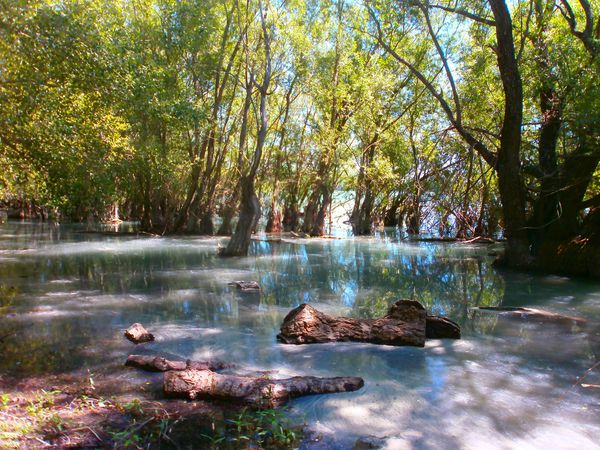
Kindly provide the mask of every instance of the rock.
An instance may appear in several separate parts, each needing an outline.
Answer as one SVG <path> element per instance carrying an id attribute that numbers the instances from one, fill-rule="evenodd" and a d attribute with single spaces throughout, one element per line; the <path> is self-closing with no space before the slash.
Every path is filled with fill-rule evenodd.
<path id="1" fill-rule="evenodd" d="M 243 292 L 258 292 L 260 291 L 260 287 L 258 283 L 254 281 L 236 281 L 228 283 L 228 285 L 237 286 L 237 288 Z"/>
<path id="2" fill-rule="evenodd" d="M 144 328 L 142 324 L 138 323 L 134 323 L 124 333 L 126 338 L 132 342 L 136 344 L 152 341 L 154 341 L 154 335 L 150 333 Z"/>
<path id="3" fill-rule="evenodd" d="M 182 371 L 165 371 L 163 388 L 164 394 L 168 397 L 194 399 L 206 397 L 226 398 L 259 407 L 274 407 L 282 405 L 291 398 L 308 395 L 330 393 L 354 391 L 360 389 L 364 384 L 363 379 L 358 377 L 347 377 L 321 378 L 309 376 L 302 376 L 279 380 L 262 377 L 253 377 L 221 374 L 208 370 L 186 370 Z"/>
<path id="4" fill-rule="evenodd" d="M 160 356 L 132 355 L 129 355 L 125 364 L 127 366 L 135 367 L 144 370 L 155 372 L 178 371 L 191 369 L 198 370 L 220 370 L 233 367 L 235 366 L 232 364 L 215 361 L 193 361 L 189 360 L 183 361 L 172 361 Z"/>
<path id="5" fill-rule="evenodd" d="M 385 447 L 386 442 L 386 438 L 380 438 L 373 436 L 365 436 L 356 440 L 355 444 L 352 448 L 352 450 L 360 450 L 377 449 L 381 449 Z"/>
<path id="6" fill-rule="evenodd" d="M 301 305 L 290 312 L 284 319 L 280 332 L 277 337 L 281 342 L 289 344 L 299 344 L 333 342 L 340 341 L 352 341 L 401 346 L 405 345 L 424 346 L 428 322 L 430 337 L 460 337 L 460 328 L 450 320 L 427 315 L 425 309 L 419 302 L 407 300 L 401 300 L 392 305 L 386 316 L 378 319 L 357 319 L 329 316 L 316 310 L 308 304 Z"/>
<path id="7" fill-rule="evenodd" d="M 579 317 L 564 315 L 538 309 L 522 307 L 477 307 L 473 309 L 482 311 L 497 312 L 499 317 L 509 319 L 515 319 L 542 322 L 548 322 L 566 325 L 574 325 L 583 326 L 588 322 L 584 319 Z"/>

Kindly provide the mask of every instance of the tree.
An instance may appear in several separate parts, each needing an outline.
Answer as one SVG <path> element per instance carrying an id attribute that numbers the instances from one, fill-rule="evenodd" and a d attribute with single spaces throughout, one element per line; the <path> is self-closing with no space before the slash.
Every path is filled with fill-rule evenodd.
<path id="1" fill-rule="evenodd" d="M 253 84 L 259 92 L 259 105 L 260 123 L 257 135 L 256 142 L 249 169 L 242 177 L 240 182 L 241 194 L 241 207 L 236 229 L 227 246 L 220 254 L 224 256 L 243 256 L 247 254 L 253 229 L 256 227 L 261 212 L 259 200 L 255 192 L 254 184 L 267 134 L 268 123 L 267 100 L 272 73 L 271 58 L 271 39 L 272 33 L 268 28 L 266 21 L 267 10 L 263 10 L 262 0 L 258 0 L 258 11 L 262 33 L 262 45 L 264 52 L 262 83 L 257 82 L 255 68 L 250 65 L 249 48 L 246 48 L 246 68 L 248 80 L 247 89 L 252 89 Z"/>

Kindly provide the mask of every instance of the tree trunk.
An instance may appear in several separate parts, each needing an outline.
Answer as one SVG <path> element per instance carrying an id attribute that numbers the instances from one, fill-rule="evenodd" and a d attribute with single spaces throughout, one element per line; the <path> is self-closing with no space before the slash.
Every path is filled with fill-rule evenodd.
<path id="1" fill-rule="evenodd" d="M 279 180 L 275 180 L 273 194 L 267 222 L 265 230 L 268 233 L 278 233 L 282 231 L 282 219 L 279 204 Z"/>
<path id="2" fill-rule="evenodd" d="M 299 216 L 298 205 L 296 201 L 291 202 L 286 204 L 284 211 L 283 220 L 283 227 L 285 231 L 294 231 L 298 229 L 299 221 Z"/>
<path id="3" fill-rule="evenodd" d="M 213 215 L 212 211 L 208 210 L 203 212 L 199 220 L 198 225 L 198 232 L 203 235 L 207 235 L 210 236 L 214 235 L 214 228 Z"/>
<path id="4" fill-rule="evenodd" d="M 363 155 L 361 159 L 361 165 L 357 181 L 356 196 L 351 221 L 354 235 L 371 235 L 372 216 L 375 198 L 372 188 L 372 181 L 368 172 L 368 169 L 374 159 L 376 147 L 376 143 L 379 139 L 379 135 L 376 133 L 372 140 L 368 143 L 366 151 L 363 151 Z"/>
<path id="5" fill-rule="evenodd" d="M 282 216 L 278 206 L 274 205 L 269 212 L 269 215 L 265 230 L 268 233 L 280 233 L 282 230 Z"/>
<path id="6" fill-rule="evenodd" d="M 373 218 L 373 210 L 375 198 L 370 186 L 365 188 L 364 197 L 353 221 L 352 220 L 353 233 L 358 236 L 371 234 Z"/>
<path id="7" fill-rule="evenodd" d="M 408 208 L 406 216 L 406 230 L 408 234 L 420 234 L 420 226 L 421 222 L 420 218 L 421 214 L 420 206 L 420 202 L 418 199 L 421 195 L 417 195 L 413 200 L 412 204 Z"/>
<path id="8" fill-rule="evenodd" d="M 321 184 L 321 189 L 322 195 L 321 200 L 321 204 L 312 227 L 310 231 L 311 236 L 316 236 L 314 237 L 322 236 L 326 234 L 326 225 L 325 225 L 327 214 L 331 205 L 332 198 L 330 190 L 325 184 Z"/>
<path id="9" fill-rule="evenodd" d="M 219 374 L 209 370 L 185 370 L 183 371 L 171 371 L 165 372 L 163 389 L 166 396 L 180 398 L 195 399 L 205 397 L 215 397 L 238 401 L 262 408 L 270 408 L 280 406 L 292 398 L 309 395 L 342 392 L 356 391 L 364 385 L 363 379 L 358 377 L 347 377 L 321 378 L 309 376 L 301 376 L 278 380 L 261 377 L 251 377 Z"/>
<path id="10" fill-rule="evenodd" d="M 523 101 L 522 84 L 515 53 L 510 13 L 504 0 L 489 0 L 494 16 L 496 24 L 497 54 L 498 63 L 505 99 L 504 115 L 496 167 L 504 220 L 504 227 L 507 239 L 505 262 L 509 267 L 518 268 L 529 268 L 531 262 L 526 224 L 525 207 L 525 189 L 521 174 L 520 154 Z"/>
<path id="11" fill-rule="evenodd" d="M 222 208 L 221 212 L 221 216 L 222 222 L 217 232 L 218 235 L 227 236 L 231 235 L 233 230 L 232 229 L 232 222 L 235 215 L 235 208 L 229 200 Z"/>
<path id="12" fill-rule="evenodd" d="M 581 204 L 598 165 L 600 161 L 600 146 L 583 139 L 578 148 L 567 156 L 560 170 L 559 199 L 561 207 L 561 213 L 560 220 L 554 222 L 548 229 L 548 238 L 552 240 L 562 240 L 571 238 L 580 232 L 580 227 L 578 217 L 581 210 Z"/>
<path id="13" fill-rule="evenodd" d="M 254 182 L 252 178 L 248 177 L 244 177 L 240 180 L 241 194 L 241 208 L 235 232 L 231 238 L 226 248 L 222 249 L 220 255 L 223 256 L 247 256 L 248 250 L 251 240 L 252 230 L 260 217 L 261 210 L 259 201 L 254 189 Z"/>
<path id="14" fill-rule="evenodd" d="M 398 219 L 399 213 L 398 215 L 398 210 L 403 200 L 400 196 L 397 196 L 392 202 L 390 206 L 385 210 L 384 219 L 384 227 L 397 227 L 400 223 Z"/>
<path id="15" fill-rule="evenodd" d="M 314 226 L 316 222 L 316 218 L 319 207 L 319 203 L 320 197 L 318 188 L 312 194 L 304 210 L 304 218 L 302 228 L 303 233 L 310 233 Z"/>
<path id="16" fill-rule="evenodd" d="M 266 16 L 263 12 L 262 1 L 258 0 L 259 12 L 263 37 L 263 45 L 265 53 L 265 63 L 263 81 L 258 88 L 260 95 L 259 109 L 260 123 L 256 139 L 256 144 L 252 158 L 250 168 L 247 175 L 240 180 L 241 194 L 241 208 L 236 230 L 225 249 L 220 254 L 224 256 L 246 256 L 251 239 L 251 235 L 258 222 L 261 212 L 260 204 L 254 188 L 254 181 L 260 163 L 268 129 L 267 100 L 272 70 L 270 41 L 271 37 L 266 24 Z"/>

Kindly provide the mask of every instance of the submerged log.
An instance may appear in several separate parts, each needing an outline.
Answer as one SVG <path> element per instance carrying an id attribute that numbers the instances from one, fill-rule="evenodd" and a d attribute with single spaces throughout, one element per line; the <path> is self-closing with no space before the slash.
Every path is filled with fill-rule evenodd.
<path id="1" fill-rule="evenodd" d="M 260 407 L 274 407 L 282 405 L 291 398 L 308 395 L 330 393 L 354 391 L 360 389 L 364 384 L 363 379 L 358 377 L 347 377 L 321 378 L 309 376 L 302 376 L 279 380 L 260 377 L 251 377 L 219 374 L 209 370 L 165 371 L 163 388 L 165 396 L 179 398 L 194 399 L 204 397 L 218 397 L 238 401 Z"/>
<path id="2" fill-rule="evenodd" d="M 136 344 L 152 341 L 154 340 L 154 334 L 150 333 L 144 328 L 142 324 L 138 323 L 134 323 L 126 330 L 124 334 L 127 339 Z"/>
<path id="3" fill-rule="evenodd" d="M 583 326 L 587 323 L 586 319 L 573 316 L 569 316 L 533 308 L 519 307 L 480 307 L 473 308 L 477 310 L 493 312 L 497 312 L 499 317 L 510 319 L 515 319 L 528 320 L 542 322 L 548 322 L 566 325 L 570 325 L 575 324 L 579 326 Z"/>
<path id="4" fill-rule="evenodd" d="M 260 291 L 260 287 L 258 283 L 254 281 L 235 281 L 228 283 L 228 285 L 235 286 L 241 291 L 244 292 L 258 292 Z"/>
<path id="5" fill-rule="evenodd" d="M 235 365 L 216 361 L 193 361 L 189 360 L 183 361 L 172 361 L 160 356 L 134 355 L 129 355 L 125 364 L 126 366 L 135 367 L 143 370 L 155 372 L 179 371 L 192 369 L 195 370 L 220 370 L 233 367 Z"/>
<path id="6" fill-rule="evenodd" d="M 436 237 L 422 238 L 410 237 L 409 236 L 408 241 L 415 242 L 440 242 L 444 243 L 449 242 L 457 242 L 460 240 L 459 239 L 451 237 Z"/>
<path id="7" fill-rule="evenodd" d="M 488 237 L 478 236 L 473 238 L 459 241 L 460 243 L 467 244 L 473 243 L 488 244 L 493 244 L 497 242 L 493 239 Z"/>
<path id="8" fill-rule="evenodd" d="M 300 344 L 345 341 L 352 341 L 401 346 L 408 345 L 424 347 L 425 337 L 443 337 L 460 338 L 460 328 L 450 320 L 427 315 L 425 309 L 419 302 L 407 300 L 401 300 L 392 305 L 386 316 L 376 319 L 356 319 L 330 316 L 318 311 L 306 303 L 291 311 L 285 318 L 277 338 L 284 343 L 291 344 Z"/>

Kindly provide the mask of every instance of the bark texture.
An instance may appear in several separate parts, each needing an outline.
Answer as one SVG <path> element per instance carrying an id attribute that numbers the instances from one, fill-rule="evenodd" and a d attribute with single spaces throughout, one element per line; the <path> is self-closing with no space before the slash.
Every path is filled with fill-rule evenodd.
<path id="1" fill-rule="evenodd" d="M 189 360 L 183 361 L 172 361 L 160 356 L 140 355 L 129 355 L 125 364 L 127 366 L 133 367 L 148 371 L 155 372 L 180 371 L 187 370 L 220 370 L 233 367 L 235 365 L 216 361 L 193 361 Z"/>
<path id="2" fill-rule="evenodd" d="M 127 339 L 136 344 L 152 341 L 154 340 L 154 334 L 150 333 L 144 328 L 142 324 L 138 323 L 134 323 L 126 330 L 124 334 Z"/>
<path id="3" fill-rule="evenodd" d="M 531 261 L 529 253 L 525 209 L 525 187 L 521 174 L 520 152 L 521 146 L 521 131 L 523 112 L 523 93 L 521 77 L 515 51 L 512 29 L 512 23 L 509 8 L 504 0 L 490 0 L 489 3 L 493 12 L 496 25 L 496 55 L 505 98 L 504 107 L 504 114 L 501 131 L 500 146 L 495 167 L 498 177 L 498 186 L 501 198 L 505 232 L 507 239 L 505 261 L 511 268 L 529 268 Z"/>
<path id="4" fill-rule="evenodd" d="M 461 339 L 461 331 L 458 325 L 445 317 L 433 316 L 428 315 L 426 318 L 426 338 L 435 339 L 445 338 L 456 339 Z"/>
<path id="5" fill-rule="evenodd" d="M 242 192 L 241 195 L 241 208 L 236 229 L 227 246 L 220 251 L 219 256 L 247 256 L 252 232 L 260 217 L 261 211 L 260 203 L 255 191 L 253 178 L 249 177 L 244 177 L 240 182 Z"/>
<path id="6" fill-rule="evenodd" d="M 296 377 L 278 380 L 261 377 L 250 377 L 219 374 L 209 370 L 165 371 L 163 388 L 165 396 L 179 398 L 195 399 L 202 397 L 218 397 L 235 400 L 255 406 L 262 407 L 274 407 L 282 405 L 291 398 L 308 395 L 330 393 L 354 391 L 360 389 L 364 384 L 363 379 L 358 377 L 347 377 L 321 378 L 309 376 Z"/>
<path id="7" fill-rule="evenodd" d="M 293 310 L 287 315 L 281 327 L 280 333 L 277 337 L 280 341 L 290 344 L 324 343 L 324 342 L 351 341 L 400 346 L 408 345 L 413 346 L 424 346 L 427 335 L 427 323 L 431 322 L 430 329 L 431 337 L 460 337 L 460 328 L 450 320 L 428 316 L 423 306 L 416 301 L 400 300 L 393 305 L 386 316 L 376 319 L 356 319 L 330 316 L 318 311 L 309 305 L 304 304 Z"/>

